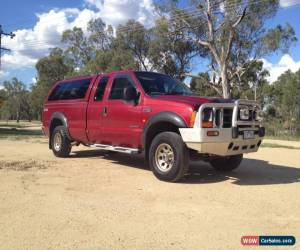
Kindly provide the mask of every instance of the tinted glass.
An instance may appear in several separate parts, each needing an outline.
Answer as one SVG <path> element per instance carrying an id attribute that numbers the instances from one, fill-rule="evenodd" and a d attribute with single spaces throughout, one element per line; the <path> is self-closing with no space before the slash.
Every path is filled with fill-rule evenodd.
<path id="1" fill-rule="evenodd" d="M 63 88 L 63 84 L 58 84 L 53 90 L 48 99 L 48 100 L 52 101 L 50 100 L 59 100 L 59 96 L 63 95 L 62 94 Z"/>
<path id="2" fill-rule="evenodd" d="M 188 87 L 187 85 L 178 81 L 167 75 L 149 72 L 135 72 L 135 73 L 145 92 L 149 95 L 195 95 Z"/>
<path id="3" fill-rule="evenodd" d="M 123 99 L 123 93 L 125 88 L 129 86 L 133 86 L 134 88 L 134 85 L 131 80 L 128 76 L 118 76 L 118 77 L 114 79 L 111 90 L 109 98 L 110 99 L 114 100 L 119 99 Z"/>
<path id="4" fill-rule="evenodd" d="M 87 79 L 72 81 L 64 83 L 57 85 L 51 94 L 48 100 L 63 100 L 78 99 L 82 99 L 84 98 L 90 84 L 92 78 L 88 78 L 90 79 Z"/>
<path id="5" fill-rule="evenodd" d="M 103 97 L 107 83 L 108 83 L 109 77 L 102 77 L 99 82 L 98 84 L 94 98 L 95 101 L 101 101 Z"/>

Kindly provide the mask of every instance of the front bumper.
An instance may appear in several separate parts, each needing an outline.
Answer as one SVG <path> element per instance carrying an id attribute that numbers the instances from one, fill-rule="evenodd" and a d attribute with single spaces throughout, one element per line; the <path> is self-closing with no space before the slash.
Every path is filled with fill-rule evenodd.
<path id="1" fill-rule="evenodd" d="M 194 126 L 193 128 L 180 128 L 179 130 L 182 137 L 188 148 L 193 149 L 201 153 L 225 156 L 248 153 L 257 151 L 264 137 L 264 129 L 261 125 L 261 122 L 256 120 L 248 121 L 242 121 L 238 120 L 238 110 L 241 105 L 245 106 L 246 105 L 252 109 L 259 110 L 260 108 L 256 102 L 245 100 L 238 100 L 234 103 L 207 103 L 202 105 L 198 110 Z M 217 110 L 221 110 L 225 108 L 233 109 L 232 116 L 232 127 L 224 129 L 222 121 L 218 126 L 214 123 L 214 128 L 201 128 L 202 115 L 204 108 L 212 108 L 215 115 Z M 243 136 L 244 131 L 254 131 L 254 138 L 250 139 L 244 139 Z M 206 132 L 213 131 L 218 132 L 218 136 L 208 136 Z"/>

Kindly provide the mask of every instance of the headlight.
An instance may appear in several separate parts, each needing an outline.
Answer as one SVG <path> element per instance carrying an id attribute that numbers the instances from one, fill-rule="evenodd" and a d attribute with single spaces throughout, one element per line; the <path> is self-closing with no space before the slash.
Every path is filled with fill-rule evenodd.
<path id="1" fill-rule="evenodd" d="M 264 116 L 264 112 L 261 110 L 257 111 L 256 110 L 256 115 L 255 120 L 260 121 L 262 121 Z"/>
<path id="2" fill-rule="evenodd" d="M 248 108 L 246 107 L 242 107 L 240 110 L 239 115 L 241 120 L 249 120 L 250 113 Z"/>

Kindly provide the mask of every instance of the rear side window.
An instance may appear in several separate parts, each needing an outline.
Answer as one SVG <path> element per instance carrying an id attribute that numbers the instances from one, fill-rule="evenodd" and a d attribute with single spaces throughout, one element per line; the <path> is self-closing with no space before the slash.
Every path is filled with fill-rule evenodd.
<path id="1" fill-rule="evenodd" d="M 105 90 L 106 87 L 109 79 L 109 77 L 102 77 L 99 82 L 97 87 L 96 92 L 94 97 L 94 101 L 100 101 L 104 98 L 103 97 Z"/>
<path id="2" fill-rule="evenodd" d="M 129 77 L 130 76 L 123 75 L 125 76 L 118 76 L 114 79 L 109 97 L 110 100 L 114 100 L 123 99 L 123 92 L 126 87 L 131 86 L 135 87 L 133 83 Z"/>
<path id="3" fill-rule="evenodd" d="M 64 83 L 61 83 L 56 86 L 50 95 L 48 100 L 50 101 L 57 100 L 62 100 L 79 99 L 83 99 L 85 96 L 91 81 L 91 77 L 90 79 L 77 80 Z"/>
<path id="4" fill-rule="evenodd" d="M 59 100 L 59 98 L 62 94 L 63 88 L 63 84 L 58 84 L 53 90 L 48 99 L 50 101 L 55 100 Z"/>

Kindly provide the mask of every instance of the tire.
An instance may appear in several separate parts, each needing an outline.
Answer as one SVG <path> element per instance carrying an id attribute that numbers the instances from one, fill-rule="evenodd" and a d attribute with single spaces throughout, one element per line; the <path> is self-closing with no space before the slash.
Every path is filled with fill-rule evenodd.
<path id="1" fill-rule="evenodd" d="M 240 164 L 243 158 L 243 154 L 238 155 L 230 156 L 226 157 L 222 157 L 212 160 L 210 163 L 215 170 L 219 171 L 228 172 L 233 170 L 237 168 Z"/>
<path id="2" fill-rule="evenodd" d="M 159 179 L 165 181 L 171 182 L 175 182 L 181 179 L 188 171 L 189 163 L 188 151 L 185 144 L 182 140 L 181 136 L 174 132 L 162 132 L 157 135 L 153 140 L 150 147 L 149 154 L 149 161 L 150 167 L 155 176 Z"/>
<path id="3" fill-rule="evenodd" d="M 68 137 L 66 128 L 63 126 L 56 126 L 54 130 L 51 137 L 51 147 L 53 152 L 55 156 L 60 157 L 68 157 L 70 153 L 71 149 L 71 142 Z"/>

